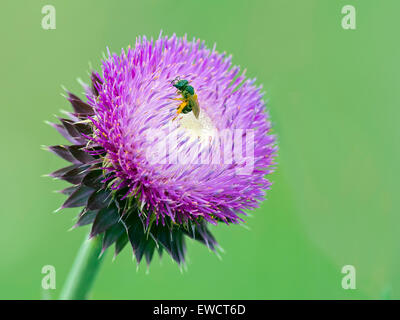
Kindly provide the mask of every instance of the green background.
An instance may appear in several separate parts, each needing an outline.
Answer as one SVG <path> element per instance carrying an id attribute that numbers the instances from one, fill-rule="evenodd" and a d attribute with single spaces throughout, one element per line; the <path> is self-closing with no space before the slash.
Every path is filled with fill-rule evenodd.
<path id="1" fill-rule="evenodd" d="M 200 244 L 188 242 L 188 270 L 181 272 L 168 256 L 153 261 L 148 275 L 143 263 L 137 272 L 129 247 L 112 263 L 112 255 L 108 252 L 91 297 L 102 299 L 311 299 L 400 298 L 399 183 L 398 166 L 400 159 L 398 140 L 400 136 L 399 118 L 400 48 L 398 40 L 400 1 L 340 0 L 191 1 L 79 1 L 75 0 L 17 1 L 5 0 L 0 4 L 1 56 L 1 148 L 0 299 L 41 299 L 42 266 L 49 264 L 56 267 L 57 289 L 49 293 L 53 298 L 58 295 L 76 253 L 87 231 L 83 228 L 68 232 L 78 209 L 54 213 L 65 197 L 52 192 L 66 185 L 41 176 L 65 164 L 61 159 L 41 150 L 40 146 L 64 143 L 63 138 L 43 122 L 70 107 L 61 94 L 63 85 L 74 92 L 82 93 L 76 77 L 88 81 L 89 62 L 97 69 L 107 45 L 113 52 L 132 44 L 138 35 L 157 37 L 159 33 L 195 36 L 205 40 L 209 47 L 217 42 L 217 49 L 233 54 L 233 63 L 241 66 L 264 87 L 275 130 L 279 138 L 278 170 L 271 177 L 274 184 L 261 208 L 253 212 L 246 225 L 250 230 L 237 226 L 212 228 L 225 251 L 221 261 Z M 357 9 L 357 30 L 343 30 L 341 8 L 348 3 Z M 43 30 L 41 7 L 50 3 L 56 7 L 56 30 Z M 356 267 L 356 290 L 343 290 L 341 267 L 349 264 Z"/>

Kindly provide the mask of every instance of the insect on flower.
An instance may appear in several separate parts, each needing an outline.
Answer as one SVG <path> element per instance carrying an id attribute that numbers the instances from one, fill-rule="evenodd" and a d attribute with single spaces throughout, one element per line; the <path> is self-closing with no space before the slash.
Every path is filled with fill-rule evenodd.
<path id="1" fill-rule="evenodd" d="M 171 82 L 176 89 L 177 87 L 177 93 L 181 95 L 181 98 L 175 98 L 174 100 L 182 101 L 180 105 L 178 106 L 177 111 L 177 116 L 172 120 L 174 120 L 178 117 L 180 113 L 186 114 L 192 111 L 197 119 L 199 118 L 200 110 L 198 100 L 193 87 L 190 85 L 188 80 L 181 80 L 178 76 Z"/>

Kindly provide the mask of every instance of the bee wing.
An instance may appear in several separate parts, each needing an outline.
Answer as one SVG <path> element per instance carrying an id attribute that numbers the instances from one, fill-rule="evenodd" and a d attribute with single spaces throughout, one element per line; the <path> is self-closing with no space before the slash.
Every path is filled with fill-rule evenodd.
<path id="1" fill-rule="evenodd" d="M 190 103 L 191 103 L 192 110 L 194 114 L 197 119 L 199 118 L 200 110 L 199 104 L 197 99 L 197 95 L 193 95 L 190 99 Z"/>

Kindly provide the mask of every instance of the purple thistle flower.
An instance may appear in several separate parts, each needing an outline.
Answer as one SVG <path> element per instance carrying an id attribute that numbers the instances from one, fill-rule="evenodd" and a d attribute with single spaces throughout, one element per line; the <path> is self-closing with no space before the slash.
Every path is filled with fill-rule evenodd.
<path id="1" fill-rule="evenodd" d="M 240 223 L 244 210 L 258 207 L 271 183 L 265 177 L 272 172 L 276 149 L 274 136 L 269 134 L 271 127 L 262 97 L 261 88 L 254 86 L 255 79 L 245 80 L 244 72 L 239 76 L 239 67 L 231 66 L 231 57 L 209 49 L 199 40 L 188 41 L 175 35 L 170 38 L 161 36 L 156 41 L 138 38 L 134 49 L 129 48 L 118 55 L 109 52 L 100 72 L 92 72 L 92 87 L 86 86 L 86 103 L 69 92 L 67 97 L 74 109 L 69 119 L 60 119 L 61 124 L 52 124 L 73 145 L 48 147 L 51 151 L 71 162 L 71 166 L 55 171 L 51 176 L 71 182 L 73 186 L 62 191 L 69 196 L 62 208 L 84 206 L 76 225 L 92 224 L 91 237 L 103 233 L 103 251 L 115 242 L 116 254 L 129 241 L 139 263 L 144 255 L 149 264 L 156 248 L 160 253 L 165 249 L 179 264 L 184 262 L 186 236 L 199 240 L 214 250 L 218 245 L 207 228 L 208 223 Z M 194 91 L 177 91 L 173 79 L 185 79 Z M 192 110 L 193 103 L 198 103 L 200 113 L 197 118 Z M 184 112 L 176 114 L 180 105 Z"/>

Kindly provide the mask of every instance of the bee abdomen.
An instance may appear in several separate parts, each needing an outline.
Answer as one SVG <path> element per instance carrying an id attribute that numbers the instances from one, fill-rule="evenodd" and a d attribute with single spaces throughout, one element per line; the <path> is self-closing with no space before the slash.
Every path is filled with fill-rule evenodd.
<path id="1" fill-rule="evenodd" d="M 186 114 L 192 111 L 192 107 L 189 105 L 187 105 L 187 107 L 186 105 L 182 111 L 182 113 Z"/>

